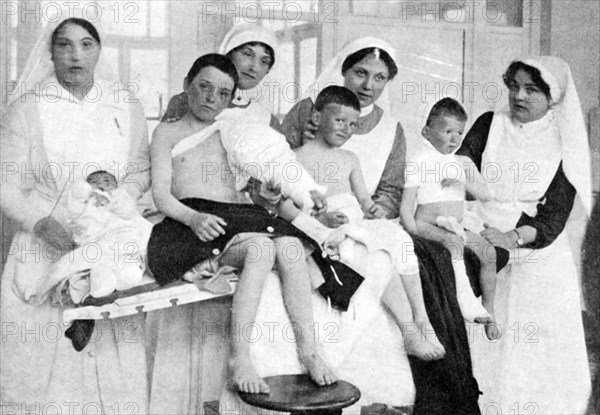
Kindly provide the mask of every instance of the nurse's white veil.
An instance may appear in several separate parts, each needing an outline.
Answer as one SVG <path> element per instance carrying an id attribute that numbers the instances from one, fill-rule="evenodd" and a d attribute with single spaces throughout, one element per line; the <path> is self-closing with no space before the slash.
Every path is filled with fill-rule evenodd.
<path id="1" fill-rule="evenodd" d="M 275 62 L 269 71 L 256 87 L 246 90 L 237 89 L 236 96 L 241 96 L 245 102 L 251 101 L 259 103 L 273 113 L 274 103 L 274 91 L 280 90 L 281 86 L 275 85 L 278 64 L 281 58 L 279 52 L 279 43 L 275 33 L 259 24 L 249 23 L 244 23 L 235 26 L 226 34 L 218 49 L 218 53 L 225 54 L 244 44 L 254 42 L 260 42 L 272 47 L 274 54 Z"/>
<path id="2" fill-rule="evenodd" d="M 551 107 L 555 114 L 560 135 L 562 150 L 563 168 L 566 176 L 575 188 L 586 212 L 590 216 L 592 205 L 591 176 L 591 163 L 589 145 L 586 127 L 580 102 L 574 83 L 569 65 L 560 58 L 544 56 L 542 57 L 529 57 L 518 60 L 539 70 L 543 79 L 550 86 L 551 102 Z"/>
<path id="3" fill-rule="evenodd" d="M 388 53 L 393 60 L 397 62 L 396 50 L 388 43 L 378 38 L 372 37 L 362 37 L 349 42 L 338 52 L 308 89 L 304 93 L 302 99 L 309 98 L 315 101 L 316 97 L 321 90 L 330 85 L 335 85 L 344 86 L 344 78 L 342 74 L 342 66 L 347 57 L 354 53 L 366 48 L 377 48 L 383 50 Z M 375 104 L 385 111 L 389 113 L 390 109 L 389 86 L 387 85 Z"/>
<path id="4" fill-rule="evenodd" d="M 69 18 L 80 18 L 88 21 L 96 28 L 102 45 L 104 45 L 105 37 L 103 29 L 102 19 L 111 16 L 110 11 L 104 9 L 97 3 L 90 3 L 83 9 L 77 7 L 65 8 L 49 8 L 46 16 L 47 22 L 30 54 L 24 69 L 18 81 L 19 93 L 12 96 L 9 100 L 9 104 L 18 99 L 24 94 L 32 91 L 39 90 L 40 84 L 54 76 L 54 66 L 51 56 L 51 40 L 53 31 L 65 20 Z M 109 82 L 115 82 L 119 79 L 112 70 L 104 54 L 101 51 L 94 73 L 94 82 L 101 80 Z"/>

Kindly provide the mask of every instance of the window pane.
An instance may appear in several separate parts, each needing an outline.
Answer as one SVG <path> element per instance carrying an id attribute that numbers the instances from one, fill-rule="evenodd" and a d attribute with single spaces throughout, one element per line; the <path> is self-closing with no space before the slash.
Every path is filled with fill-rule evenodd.
<path id="1" fill-rule="evenodd" d="M 296 96 L 298 88 L 298 86 L 295 82 L 294 71 L 294 50 L 293 43 L 289 42 L 281 45 L 279 49 L 281 58 L 279 58 L 281 63 L 278 68 L 278 72 L 277 76 L 280 87 L 280 96 L 281 100 L 278 112 L 280 114 L 286 114 L 296 102 L 299 97 Z"/>
<path id="2" fill-rule="evenodd" d="M 150 1 L 151 9 L 151 24 L 150 37 L 162 37 L 166 35 L 166 5 L 164 1 Z"/>
<path id="3" fill-rule="evenodd" d="M 310 87 L 310 83 L 316 78 L 316 69 L 317 47 L 317 38 L 309 38 L 304 40 L 300 44 L 300 65 L 299 82 L 303 93 Z"/>
<path id="4" fill-rule="evenodd" d="M 111 1 L 108 10 L 104 10 L 111 17 L 108 19 L 104 19 L 107 26 L 106 30 L 109 33 L 121 36 L 146 36 L 148 20 L 148 6 L 146 1 Z"/>
<path id="5" fill-rule="evenodd" d="M 491 24 L 505 26 L 522 26 L 523 22 L 523 14 L 525 14 L 527 20 L 532 20 L 532 18 L 537 18 L 537 9 L 536 9 L 528 3 L 524 10 L 523 0 L 487 0 L 482 14 L 486 23 Z"/>
<path id="6" fill-rule="evenodd" d="M 122 82 L 123 80 L 120 71 L 119 50 L 116 48 L 105 46 L 101 48 L 104 57 L 107 61 L 110 67 Z"/>
<path id="7" fill-rule="evenodd" d="M 134 83 L 137 91 L 137 96 L 141 102 L 148 118 L 153 118 L 161 116 L 162 107 L 161 103 L 167 95 L 168 87 L 167 77 L 168 71 L 168 52 L 165 50 L 131 50 L 131 66 L 130 81 Z"/>

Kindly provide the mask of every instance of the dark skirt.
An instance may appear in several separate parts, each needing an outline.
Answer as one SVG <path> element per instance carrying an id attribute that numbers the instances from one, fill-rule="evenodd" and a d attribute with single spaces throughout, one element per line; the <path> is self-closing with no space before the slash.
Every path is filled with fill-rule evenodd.
<path id="1" fill-rule="evenodd" d="M 264 233 L 276 236 L 291 236 L 296 237 L 310 244 L 314 249 L 313 257 L 325 280 L 319 291 L 325 298 L 329 297 L 333 307 L 343 311 L 347 310 L 351 297 L 365 279 L 354 270 L 342 263 L 323 256 L 321 246 L 289 222 L 273 216 L 265 209 L 257 205 L 221 203 L 203 199 L 190 198 L 180 200 L 183 204 L 197 211 L 216 215 L 224 219 L 227 224 L 224 228 L 226 233 L 209 242 L 202 242 L 189 227 L 173 219 L 167 217 L 153 228 L 147 248 L 148 264 L 150 270 L 159 284 L 163 285 L 181 278 L 187 271 L 200 262 L 219 255 L 234 236 L 240 233 Z"/>
<path id="2" fill-rule="evenodd" d="M 413 236 L 415 252 L 419 260 L 419 269 L 426 309 L 435 333 L 447 352 L 445 358 L 434 361 L 425 361 L 409 355 L 409 359 L 416 389 L 416 397 L 414 409 L 414 415 L 480 414 L 478 403 L 479 392 L 478 385 L 473 375 L 468 338 L 464 319 L 457 301 L 455 280 L 450 253 L 441 244 L 418 237 Z"/>

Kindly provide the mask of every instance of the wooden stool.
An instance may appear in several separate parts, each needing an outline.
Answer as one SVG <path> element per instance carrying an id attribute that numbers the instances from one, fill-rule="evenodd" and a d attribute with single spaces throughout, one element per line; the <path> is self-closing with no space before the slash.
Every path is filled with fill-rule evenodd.
<path id="1" fill-rule="evenodd" d="M 361 395 L 359 389 L 350 383 L 340 380 L 329 386 L 319 386 L 311 380 L 308 375 L 283 375 L 268 377 L 264 379 L 270 388 L 270 394 L 252 394 L 237 392 L 242 400 L 250 405 L 264 409 L 285 412 L 290 412 L 294 415 L 337 415 L 342 413 L 342 409 L 351 405 L 358 401 Z"/>

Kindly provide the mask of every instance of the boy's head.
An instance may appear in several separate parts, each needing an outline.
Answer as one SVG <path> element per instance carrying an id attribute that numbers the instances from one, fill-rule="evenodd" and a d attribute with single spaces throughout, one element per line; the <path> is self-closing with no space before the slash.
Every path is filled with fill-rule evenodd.
<path id="1" fill-rule="evenodd" d="M 422 134 L 441 154 L 448 154 L 452 153 L 458 149 L 461 143 L 467 118 L 466 112 L 461 104 L 457 101 L 451 98 L 443 98 L 435 104 L 430 111 L 425 125 L 422 130 Z"/>
<path id="2" fill-rule="evenodd" d="M 223 55 L 213 53 L 202 56 L 196 60 L 190 69 L 184 81 L 184 90 L 188 96 L 188 102 L 190 110 L 195 117 L 202 121 L 207 122 L 213 121 L 215 117 L 229 105 L 237 87 L 239 79 L 236 68 L 229 58 Z"/>
<path id="3" fill-rule="evenodd" d="M 109 192 L 113 190 L 117 189 L 118 185 L 116 178 L 112 174 L 108 172 L 103 170 L 99 170 L 92 173 L 87 176 L 86 181 L 93 189 L 98 190 L 105 192 Z"/>
<path id="4" fill-rule="evenodd" d="M 337 86 L 328 86 L 320 92 L 317 98 L 311 115 L 313 123 L 317 125 L 316 138 L 324 140 L 329 145 L 333 147 L 340 147 L 350 138 L 355 131 L 360 113 L 360 102 L 354 93 L 345 87 Z"/>

